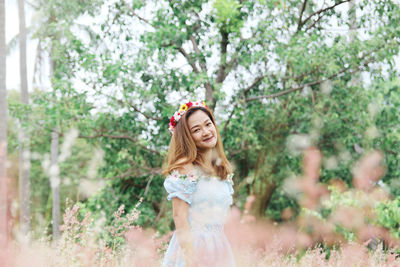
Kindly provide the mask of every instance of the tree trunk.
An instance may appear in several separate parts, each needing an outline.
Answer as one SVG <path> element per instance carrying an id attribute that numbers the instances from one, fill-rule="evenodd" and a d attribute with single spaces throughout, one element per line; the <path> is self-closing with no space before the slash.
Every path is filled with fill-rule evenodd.
<path id="1" fill-rule="evenodd" d="M 19 193 L 20 215 L 19 217 L 20 221 L 20 230 L 21 234 L 26 235 L 30 232 L 30 144 L 30 139 L 29 130 L 26 125 L 29 123 L 28 113 L 22 119 L 21 123 L 20 136 L 19 172 Z M 20 76 L 21 88 L 20 99 L 22 104 L 29 105 L 29 100 L 27 80 L 26 41 L 26 34 L 24 0 L 18 0 L 19 22 L 19 37 L 20 59 Z"/>
<path id="2" fill-rule="evenodd" d="M 4 248 L 7 244 L 8 238 L 8 230 L 7 223 L 8 225 L 7 208 L 7 183 L 6 172 L 7 150 L 7 109 L 8 111 L 7 102 L 6 75 L 6 52 L 5 29 L 5 0 L 0 0 L 0 248 Z"/>
<path id="3" fill-rule="evenodd" d="M 52 225 L 53 239 L 54 241 L 58 240 L 60 236 L 60 232 L 59 228 L 60 224 L 60 190 L 59 192 L 60 181 L 59 172 L 58 157 L 59 135 L 57 126 L 52 131 L 51 148 L 51 160 L 50 175 L 50 179 L 52 191 Z"/>
<path id="4" fill-rule="evenodd" d="M 205 100 L 208 107 L 210 107 L 210 109 L 214 111 L 216 104 L 216 100 L 214 96 L 214 90 L 212 86 L 208 83 L 206 84 L 205 85 L 206 90 L 205 93 L 206 98 Z"/>
<path id="5" fill-rule="evenodd" d="M 53 241 L 57 241 L 60 236 L 60 189 L 59 191 L 60 186 L 59 165 L 58 159 L 59 149 L 59 139 L 58 120 L 58 116 L 55 116 L 54 126 L 51 137 L 51 156 L 50 179 L 52 191 L 52 225 Z M 56 63 L 53 57 L 54 57 L 53 46 L 50 53 L 50 77 L 53 77 L 56 67 Z M 57 98 L 55 88 L 53 88 L 54 92 L 53 97 L 53 106 L 57 106 Z M 51 16 L 51 21 L 53 21 L 55 17 Z M 53 112 L 57 112 L 56 108 Z"/>
<path id="6" fill-rule="evenodd" d="M 262 218 L 268 205 L 273 193 L 276 188 L 276 183 L 272 176 L 274 172 L 274 164 L 269 160 L 275 158 L 270 146 L 268 149 L 268 151 L 262 150 L 258 153 L 258 158 L 256 166 L 255 175 L 254 173 L 255 178 L 252 185 L 251 190 L 251 194 L 255 196 L 255 200 L 252 205 L 250 213 L 257 218 Z"/>

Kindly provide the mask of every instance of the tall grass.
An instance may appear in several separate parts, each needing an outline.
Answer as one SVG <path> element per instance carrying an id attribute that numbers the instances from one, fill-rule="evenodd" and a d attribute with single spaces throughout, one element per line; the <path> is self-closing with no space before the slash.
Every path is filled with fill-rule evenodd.
<path id="1" fill-rule="evenodd" d="M 232 246 L 238 266 L 393 266 L 400 266 L 400 258 L 398 254 L 399 241 L 390 234 L 390 229 L 380 226 L 376 217 L 375 207 L 391 197 L 376 183 L 384 172 L 381 153 L 375 151 L 363 157 L 354 169 L 353 188 L 348 188 L 338 180 L 329 186 L 319 183 L 319 174 L 322 156 L 317 148 L 309 148 L 304 152 L 303 175 L 290 181 L 287 190 L 297 197 L 303 209 L 296 218 L 290 210 L 284 210 L 285 222 L 279 224 L 265 220 L 257 220 L 249 214 L 255 196 L 249 196 L 243 212 L 233 206 L 224 229 Z M 68 208 L 64 214 L 61 239 L 55 242 L 46 237 L 40 240 L 31 241 L 19 236 L 9 242 L 8 246 L 0 252 L 0 266 L 144 266 L 148 267 L 161 265 L 162 257 L 171 234 L 159 237 L 153 229 L 143 229 L 135 224 L 140 215 L 138 208 L 139 202 L 134 209 L 127 213 L 122 205 L 114 214 L 112 226 L 104 227 L 92 219 L 90 212 L 80 217 L 78 205 L 74 205 Z"/>

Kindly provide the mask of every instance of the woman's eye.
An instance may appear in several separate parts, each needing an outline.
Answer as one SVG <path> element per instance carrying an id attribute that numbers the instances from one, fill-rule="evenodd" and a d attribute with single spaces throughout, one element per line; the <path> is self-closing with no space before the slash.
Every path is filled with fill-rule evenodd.
<path id="1" fill-rule="evenodd" d="M 193 132 L 195 133 L 199 131 L 199 129 L 195 129 Z"/>
<path id="2" fill-rule="evenodd" d="M 210 122 L 205 125 L 209 126 L 213 123 Z"/>

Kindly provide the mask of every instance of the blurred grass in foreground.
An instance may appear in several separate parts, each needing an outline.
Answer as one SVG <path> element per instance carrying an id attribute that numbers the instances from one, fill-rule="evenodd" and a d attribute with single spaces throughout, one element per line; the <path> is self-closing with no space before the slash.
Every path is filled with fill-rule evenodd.
<path id="1" fill-rule="evenodd" d="M 398 216 L 398 199 L 390 201 L 388 192 L 377 184 L 385 169 L 382 163 L 382 153 L 374 151 L 364 156 L 353 169 L 353 188 L 349 190 L 341 180 L 333 180 L 329 186 L 318 182 L 322 157 L 321 152 L 316 148 L 311 147 L 304 151 L 302 177 L 290 179 L 285 185 L 288 192 L 297 198 L 302 207 L 301 212 L 296 218 L 291 210 L 283 210 L 285 222 L 279 224 L 268 221 L 257 221 L 249 212 L 255 196 L 248 196 L 243 213 L 234 206 L 225 229 L 234 251 L 238 266 L 400 266 L 399 247 Z M 79 215 L 79 205 L 72 206 L 65 211 L 61 239 L 54 244 L 45 238 L 41 240 L 29 241 L 20 236 L 9 243 L 7 248 L 0 252 L 0 266 L 160 266 L 163 255 L 172 233 L 160 237 L 153 229 L 143 229 L 135 224 L 140 215 L 137 209 L 141 201 L 133 209 L 126 213 L 123 205 L 113 215 L 113 226 L 104 228 L 102 224 L 93 220 L 90 213 Z"/>

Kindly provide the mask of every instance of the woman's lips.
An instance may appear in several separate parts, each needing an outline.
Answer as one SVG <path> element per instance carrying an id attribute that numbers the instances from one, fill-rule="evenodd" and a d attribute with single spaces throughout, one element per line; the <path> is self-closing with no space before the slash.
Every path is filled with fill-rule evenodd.
<path id="1" fill-rule="evenodd" d="M 203 140 L 205 142 L 209 142 L 215 137 L 212 136 Z"/>

